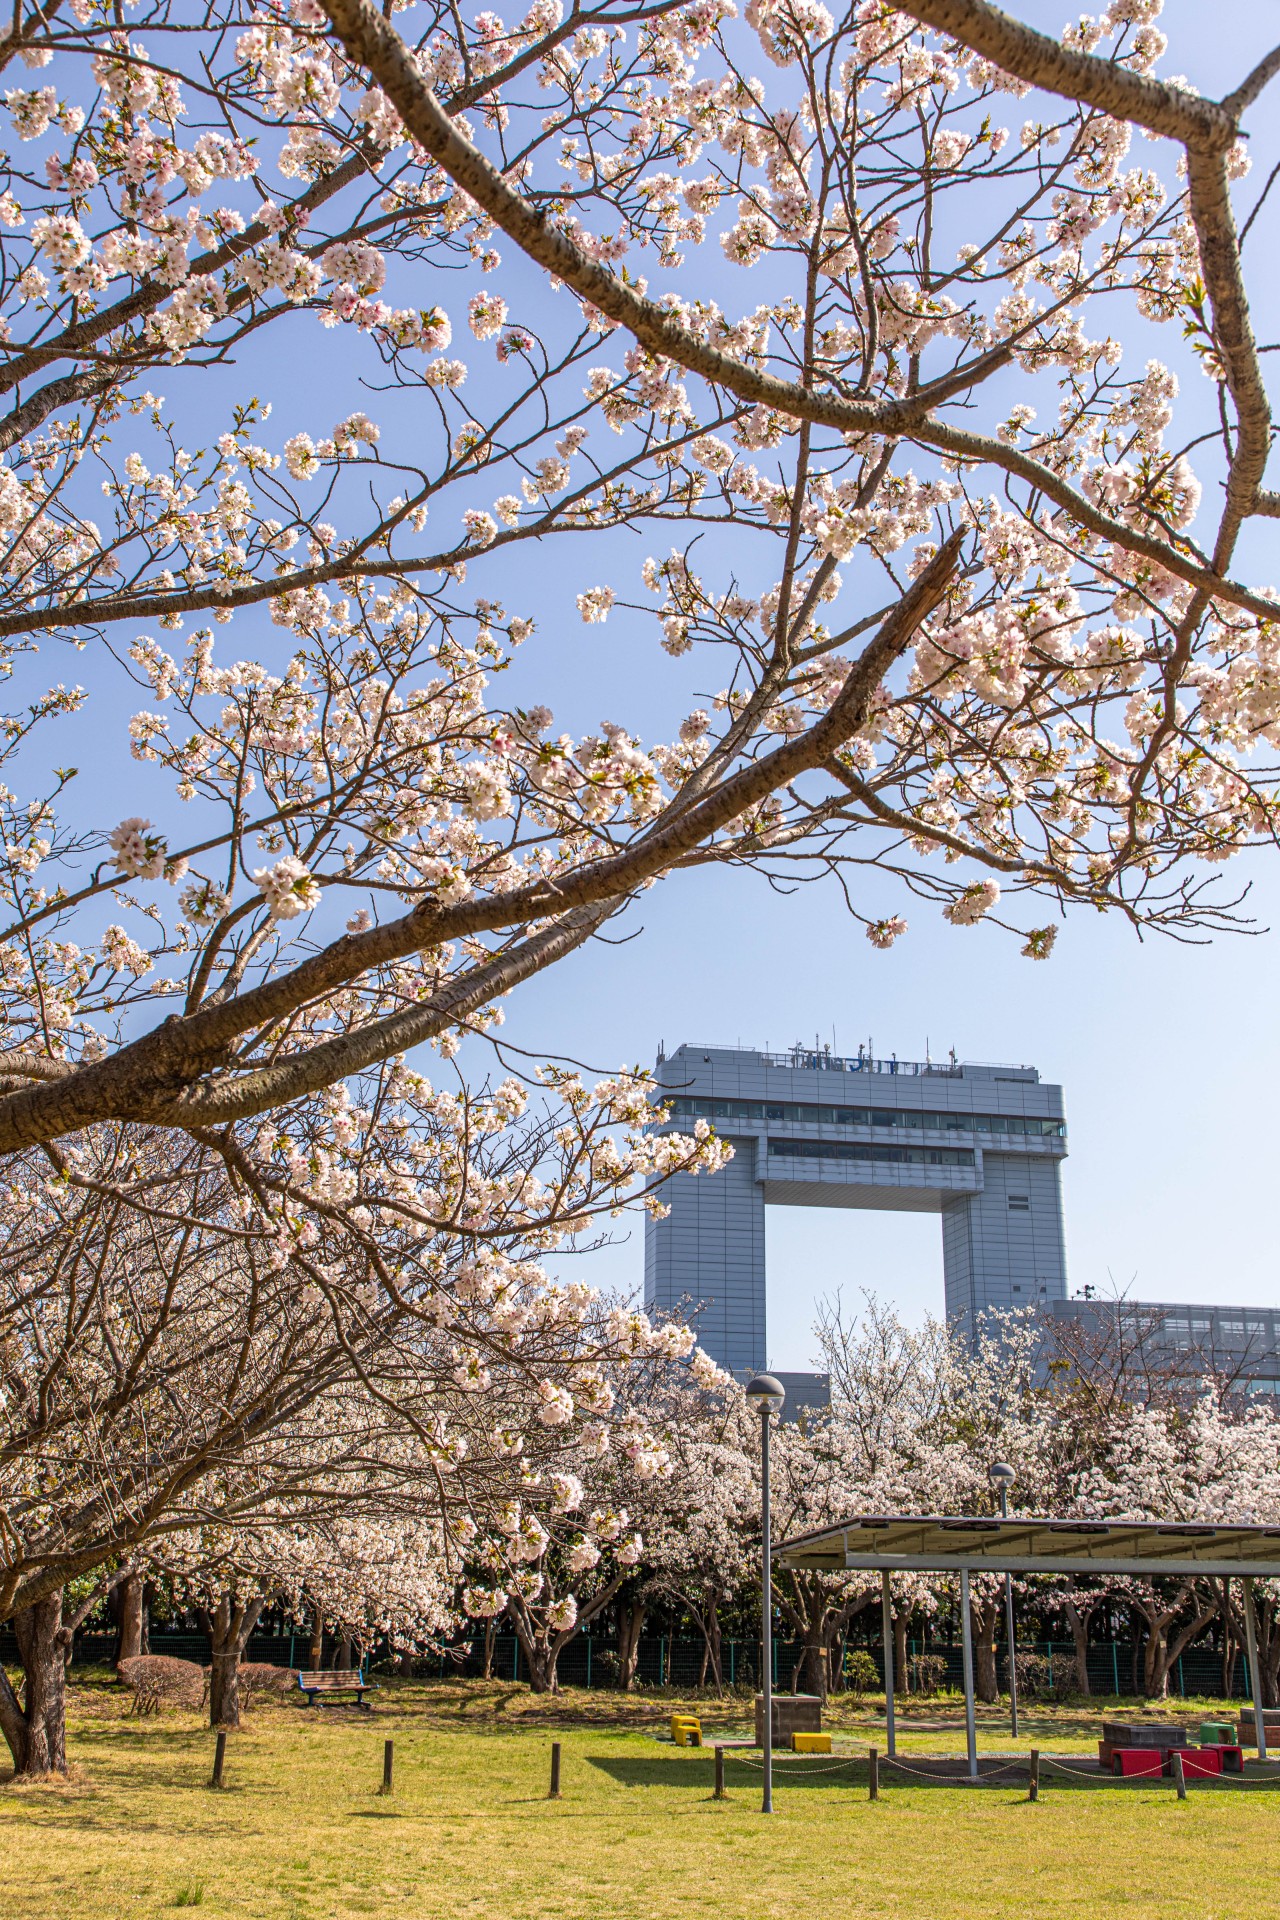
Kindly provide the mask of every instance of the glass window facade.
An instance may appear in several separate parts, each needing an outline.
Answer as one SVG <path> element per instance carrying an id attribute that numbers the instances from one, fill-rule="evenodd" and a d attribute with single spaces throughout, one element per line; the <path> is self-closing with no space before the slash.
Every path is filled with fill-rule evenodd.
<path id="1" fill-rule="evenodd" d="M 915 1147 L 844 1141 L 779 1139 L 770 1137 L 767 1148 L 771 1155 L 899 1164 L 972 1167 L 976 1162 L 971 1149 L 939 1147 Z"/>
<path id="2" fill-rule="evenodd" d="M 1064 1138 L 1067 1131 L 1063 1120 L 1013 1115 L 951 1113 L 793 1102 L 784 1103 L 702 1098 L 676 1095 L 669 1102 L 675 1118 L 739 1119 L 850 1127 L 941 1132 L 962 1132 Z"/>

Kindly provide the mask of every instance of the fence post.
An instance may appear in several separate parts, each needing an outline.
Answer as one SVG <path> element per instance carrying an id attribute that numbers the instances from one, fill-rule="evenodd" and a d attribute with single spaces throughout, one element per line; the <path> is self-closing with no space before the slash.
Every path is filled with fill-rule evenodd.
<path id="1" fill-rule="evenodd" d="M 1120 1694 L 1118 1672 L 1118 1653 L 1116 1643 L 1113 1638 L 1111 1648 L 1112 1654 L 1114 1693 L 1118 1699 Z"/>
<path id="2" fill-rule="evenodd" d="M 381 1792 L 389 1795 L 393 1790 L 393 1764 L 394 1742 L 388 1738 L 384 1743 L 384 1754 L 383 1777 Z"/>
<path id="3" fill-rule="evenodd" d="M 223 1773 L 227 1736 L 225 1731 L 219 1731 L 216 1736 L 215 1753 L 211 1782 L 211 1788 L 220 1789 L 223 1784 Z"/>
<path id="4" fill-rule="evenodd" d="M 1033 1803 L 1038 1801 L 1039 1793 L 1039 1749 L 1032 1748 L 1030 1752 L 1029 1791 L 1028 1798 Z"/>
<path id="5" fill-rule="evenodd" d="M 722 1745 L 716 1744 L 714 1749 L 715 1763 L 714 1790 L 713 1797 L 718 1800 L 722 1800 L 726 1797 L 724 1781 L 724 1750 Z"/>
<path id="6" fill-rule="evenodd" d="M 879 1758 L 878 1749 L 872 1745 L 869 1749 L 869 1800 L 874 1801 L 879 1799 Z"/>
<path id="7" fill-rule="evenodd" d="M 736 1641 L 731 1639 L 729 1644 L 730 1656 L 730 1686 L 736 1685 Z"/>
<path id="8" fill-rule="evenodd" d="M 561 1798 L 561 1743 L 553 1742 L 551 1748 L 551 1759 L 549 1799 L 557 1800 Z"/>
<path id="9" fill-rule="evenodd" d="M 586 1687 L 590 1690 L 592 1683 L 592 1639 L 590 1633 L 586 1637 Z"/>
<path id="10" fill-rule="evenodd" d="M 513 1681 L 518 1681 L 519 1651 L 519 1643 L 518 1638 L 513 1638 L 513 1664 L 512 1677 Z"/>
<path id="11" fill-rule="evenodd" d="M 1179 1800 L 1185 1800 L 1187 1796 L 1182 1754 L 1181 1750 L 1174 1748 L 1172 1755 L 1172 1768 Z"/>
<path id="12" fill-rule="evenodd" d="M 1183 1662 L 1182 1657 L 1180 1654 L 1177 1662 L 1180 1693 L 1183 1698 L 1187 1697 L 1183 1669 Z"/>

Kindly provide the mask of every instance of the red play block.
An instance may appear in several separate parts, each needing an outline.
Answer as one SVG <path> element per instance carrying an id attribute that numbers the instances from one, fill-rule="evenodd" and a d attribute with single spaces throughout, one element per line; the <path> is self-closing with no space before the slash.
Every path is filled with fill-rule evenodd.
<path id="1" fill-rule="evenodd" d="M 1115 1775 L 1161 1778 L 1163 1767 L 1163 1755 L 1159 1749 L 1115 1748 L 1112 1755 L 1112 1765 Z"/>
<path id="2" fill-rule="evenodd" d="M 1192 1749 L 1186 1748 L 1180 1749 L 1183 1767 L 1184 1777 L 1188 1778 L 1216 1776 L 1221 1774 L 1223 1765 L 1221 1750 L 1216 1746 Z"/>
<path id="3" fill-rule="evenodd" d="M 1220 1756 L 1222 1772 L 1243 1772 L 1243 1751 L 1238 1745 L 1224 1744 L 1204 1746 L 1202 1752 L 1214 1751 Z"/>

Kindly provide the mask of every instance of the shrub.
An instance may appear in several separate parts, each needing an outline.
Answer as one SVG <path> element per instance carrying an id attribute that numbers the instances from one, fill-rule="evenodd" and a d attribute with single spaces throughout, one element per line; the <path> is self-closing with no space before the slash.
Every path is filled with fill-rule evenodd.
<path id="1" fill-rule="evenodd" d="M 909 1662 L 909 1678 L 910 1690 L 924 1696 L 936 1695 L 945 1689 L 946 1661 L 944 1656 L 935 1654 L 921 1654 L 913 1657 Z"/>
<path id="2" fill-rule="evenodd" d="M 195 1663 L 169 1656 L 141 1655 L 121 1661 L 117 1668 L 118 1679 L 133 1690 L 133 1711 L 140 1715 L 159 1711 L 162 1706 L 198 1711 L 203 1704 L 208 1683 L 208 1670 Z"/>
<path id="3" fill-rule="evenodd" d="M 247 1711 L 256 1693 L 283 1695 L 296 1686 L 295 1670 L 268 1663 L 241 1663 L 238 1670 L 238 1680 L 241 1704 Z"/>
<path id="4" fill-rule="evenodd" d="M 878 1690 L 882 1684 L 880 1673 L 872 1656 L 864 1649 L 846 1649 L 843 1674 L 845 1689 L 856 1697 Z"/>
<path id="5" fill-rule="evenodd" d="M 1029 1652 L 1017 1652 L 1016 1667 L 1019 1698 L 1029 1700 L 1062 1700 L 1080 1692 L 1077 1662 L 1073 1656 L 1058 1655 L 1051 1662 L 1048 1656 Z M 1007 1685 L 1008 1663 L 1006 1655 L 1004 1669 Z"/>

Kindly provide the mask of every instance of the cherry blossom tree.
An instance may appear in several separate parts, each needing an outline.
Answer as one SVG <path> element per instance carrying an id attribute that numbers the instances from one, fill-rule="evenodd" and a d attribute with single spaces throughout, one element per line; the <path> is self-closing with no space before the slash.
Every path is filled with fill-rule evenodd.
<path id="1" fill-rule="evenodd" d="M 718 1384 L 725 1376 L 695 1348 L 693 1334 L 677 1322 L 655 1327 L 643 1313 L 618 1307 L 608 1326 L 623 1368 L 597 1369 L 593 1380 L 580 1375 L 576 1398 L 588 1418 L 550 1468 L 540 1467 L 533 1449 L 516 1442 L 522 1460 L 521 1493 L 465 1524 L 467 1578 L 460 1597 L 465 1614 L 490 1622 L 505 1614 L 518 1637 L 535 1693 L 558 1691 L 558 1661 L 565 1648 L 608 1608 L 645 1560 L 646 1544 L 634 1507 L 666 1508 L 658 1489 L 675 1474 L 662 1416 L 672 1401 L 672 1372 L 692 1357 L 691 1381 Z M 555 1431 L 569 1424 L 568 1398 L 552 1387 L 544 1393 L 538 1423 Z"/>
<path id="2" fill-rule="evenodd" d="M 180 14 L 156 0 L 132 23 L 72 3 L 15 17 L 2 46 L 40 83 L 6 92 L 15 143 L 0 196 L 0 372 L 12 402 L 0 426 L 0 626 L 15 694 L 4 740 L 1 1151 L 61 1139 L 102 1121 L 213 1129 L 280 1109 L 419 1044 L 493 1025 L 502 996 L 591 941 L 656 881 L 722 862 L 795 878 L 834 873 L 875 948 L 901 937 L 904 888 L 963 928 L 996 919 L 1045 959 L 1065 909 L 1079 903 L 1184 935 L 1231 922 L 1213 868 L 1273 834 L 1277 597 L 1247 574 L 1246 531 L 1280 510 L 1265 482 L 1270 407 L 1249 315 L 1240 235 L 1272 211 L 1247 178 L 1246 124 L 1277 63 L 1266 60 L 1223 102 L 1160 76 L 1159 0 L 1123 0 L 1055 42 L 976 0 L 860 1 L 838 19 L 817 0 L 608 0 L 570 13 L 541 0 L 515 25 L 438 6 L 278 0 Z M 667 654 L 670 722 L 647 744 L 627 716 L 572 734 L 552 721 L 557 620 L 517 563 L 530 543 L 555 552 L 582 621 Z M 362 408 L 317 412 L 319 386 L 275 428 L 282 341 L 327 351 Z M 84 806 L 69 751 L 82 712 L 101 711 L 95 777 L 123 799 Z M 520 649 L 531 696 L 496 705 L 487 688 Z M 85 685 L 48 674 L 47 649 L 85 648 Z M 632 588 L 617 558 L 624 529 L 648 550 Z M 214 638 L 229 623 L 252 631 L 230 654 Z"/>
<path id="3" fill-rule="evenodd" d="M 537 1259 L 619 1209 L 633 1183 L 679 1166 L 715 1168 L 726 1151 L 707 1131 L 676 1143 L 651 1134 L 645 1083 L 626 1076 L 588 1088 L 554 1069 L 537 1107 L 514 1080 L 484 1092 L 442 1092 L 396 1063 L 363 1085 L 364 1107 L 344 1087 L 243 1141 L 230 1132 L 176 1149 L 168 1135 L 126 1127 L 93 1130 L 67 1146 L 12 1158 L 3 1194 L 4 1268 L 0 1286 L 0 1613 L 32 1624 L 22 1647 L 28 1711 L 60 1659 L 61 1593 L 70 1579 L 193 1529 L 325 1523 L 363 1509 L 440 1525 L 508 1498 L 529 1435 L 534 1460 L 572 1441 L 609 1365 L 635 1351 L 635 1338 L 585 1284 L 551 1285 Z M 0 1688 L 0 1727 L 26 1752 L 16 1696 Z"/>
<path id="4" fill-rule="evenodd" d="M 385 1504 L 366 1483 L 358 1503 L 331 1504 L 330 1516 L 300 1523 L 283 1516 L 273 1525 L 270 1515 L 252 1526 L 196 1528 L 163 1543 L 155 1566 L 168 1577 L 179 1600 L 197 1609 L 211 1638 L 210 1724 L 231 1729 L 240 1725 L 240 1669 L 248 1643 L 266 1606 L 276 1604 L 296 1617 L 313 1608 L 364 1653 L 382 1641 L 401 1651 L 418 1651 L 441 1642 L 458 1623 L 452 1600 L 456 1582 L 440 1518 L 420 1519 L 405 1511 L 404 1488 L 386 1480 L 385 1468 L 376 1477 L 381 1492 L 394 1494 Z"/>
<path id="5" fill-rule="evenodd" d="M 723 1691 L 722 1610 L 738 1598 L 758 1590 L 760 1569 L 758 1423 L 747 1407 L 740 1382 L 704 1364 L 685 1373 L 672 1372 L 645 1402 L 646 1415 L 668 1452 L 671 1472 L 653 1482 L 643 1517 L 645 1595 L 674 1601 L 695 1625 L 704 1643 L 699 1683 Z"/>

